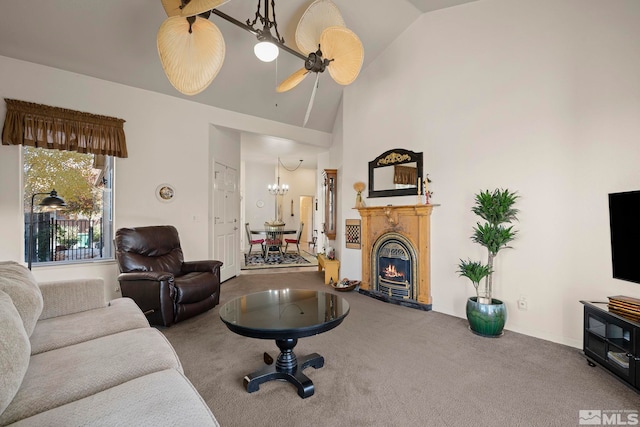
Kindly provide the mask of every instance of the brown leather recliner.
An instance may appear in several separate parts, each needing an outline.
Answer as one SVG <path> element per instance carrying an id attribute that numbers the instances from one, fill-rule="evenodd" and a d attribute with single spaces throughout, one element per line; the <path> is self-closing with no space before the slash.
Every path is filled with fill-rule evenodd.
<path id="1" fill-rule="evenodd" d="M 116 257 L 120 270 L 119 280 L 122 296 L 132 298 L 146 315 L 151 324 L 168 326 L 209 310 L 219 303 L 220 291 L 220 269 L 222 262 L 217 260 L 184 262 L 177 230 L 172 226 L 149 226 L 147 227 L 125 228 L 118 229 L 115 236 Z"/>

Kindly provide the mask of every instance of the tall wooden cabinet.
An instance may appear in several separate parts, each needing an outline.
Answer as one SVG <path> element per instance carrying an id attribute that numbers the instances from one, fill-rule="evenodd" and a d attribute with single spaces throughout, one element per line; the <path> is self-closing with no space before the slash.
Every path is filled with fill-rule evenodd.
<path id="1" fill-rule="evenodd" d="M 337 169 L 323 169 L 324 186 L 324 230 L 325 234 L 329 240 L 335 240 L 337 232 Z"/>

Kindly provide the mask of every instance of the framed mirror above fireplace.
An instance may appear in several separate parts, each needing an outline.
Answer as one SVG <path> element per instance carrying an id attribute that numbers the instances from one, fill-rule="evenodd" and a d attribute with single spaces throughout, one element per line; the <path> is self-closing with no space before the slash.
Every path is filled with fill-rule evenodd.
<path id="1" fill-rule="evenodd" d="M 418 190 L 418 181 L 422 182 L 423 160 L 423 152 L 419 153 L 403 149 L 393 149 L 383 153 L 372 161 L 369 162 L 369 198 L 378 197 L 384 197 L 408 195 L 416 195 Z"/>

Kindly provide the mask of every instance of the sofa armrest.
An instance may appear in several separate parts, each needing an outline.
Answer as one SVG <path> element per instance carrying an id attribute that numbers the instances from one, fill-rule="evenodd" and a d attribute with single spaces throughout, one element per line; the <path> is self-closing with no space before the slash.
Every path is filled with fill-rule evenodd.
<path id="1" fill-rule="evenodd" d="M 184 274 L 192 272 L 211 272 L 215 274 L 218 273 L 223 263 L 217 260 L 205 260 L 201 261 L 195 261 L 183 262 L 182 266 L 181 271 Z"/>
<path id="2" fill-rule="evenodd" d="M 44 304 L 40 320 L 77 313 L 106 306 L 104 281 L 100 278 L 93 278 L 91 279 L 79 279 L 50 282 L 43 282 L 37 283 L 40 289 L 42 294 Z"/>

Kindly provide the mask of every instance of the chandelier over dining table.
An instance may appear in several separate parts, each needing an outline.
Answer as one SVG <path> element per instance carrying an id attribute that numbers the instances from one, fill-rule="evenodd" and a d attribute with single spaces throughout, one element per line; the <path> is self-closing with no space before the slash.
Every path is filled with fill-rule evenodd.
<path id="1" fill-rule="evenodd" d="M 281 223 L 282 221 L 282 216 L 281 211 L 279 207 L 279 196 L 284 196 L 289 190 L 289 185 L 285 184 L 281 184 L 280 179 L 280 165 L 282 165 L 287 171 L 291 172 L 295 172 L 302 164 L 303 160 L 301 159 L 296 167 L 292 169 L 288 169 L 281 161 L 279 156 L 277 159 L 277 178 L 276 183 L 267 185 L 268 192 L 275 197 L 275 211 L 274 222 Z"/>
<path id="2" fill-rule="evenodd" d="M 280 184 L 279 165 L 280 167 L 280 159 L 278 156 L 277 175 L 277 182 L 274 184 L 270 184 L 268 185 L 268 189 L 269 193 L 275 196 L 287 194 L 289 187 L 287 184 Z"/>

